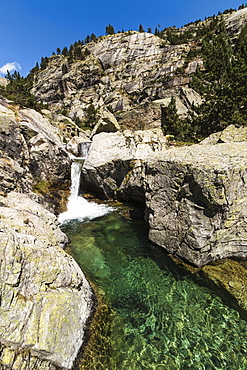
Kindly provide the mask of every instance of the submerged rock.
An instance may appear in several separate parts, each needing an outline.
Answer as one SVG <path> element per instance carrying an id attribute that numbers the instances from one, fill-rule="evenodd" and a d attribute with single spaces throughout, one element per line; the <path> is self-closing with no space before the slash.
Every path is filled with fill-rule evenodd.
<path id="1" fill-rule="evenodd" d="M 56 217 L 33 200 L 35 194 L 28 195 L 11 192 L 7 197 L 0 197 L 0 231 L 1 267 L 0 274 L 1 284 L 0 288 L 1 292 L 0 339 L 1 344 L 0 353 L 1 367 L 15 369 L 71 369 L 74 361 L 85 338 L 85 327 L 92 310 L 92 291 L 79 267 L 74 260 L 60 248 L 67 242 L 67 237 L 60 230 L 57 225 Z"/>
<path id="2" fill-rule="evenodd" d="M 245 319 L 247 319 L 247 292 L 246 288 L 247 274 L 246 263 L 244 262 L 240 263 L 236 261 L 227 259 L 227 260 L 218 261 L 212 264 L 203 267 L 199 274 L 204 283 L 208 285 L 215 290 L 216 290 L 219 295 L 222 296 L 222 292 L 224 292 L 223 298 L 229 305 L 238 310 Z"/>

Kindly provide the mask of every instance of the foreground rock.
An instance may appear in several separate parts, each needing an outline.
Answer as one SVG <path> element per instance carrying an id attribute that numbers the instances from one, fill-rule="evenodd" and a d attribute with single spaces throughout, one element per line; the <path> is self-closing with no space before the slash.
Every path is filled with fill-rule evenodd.
<path id="1" fill-rule="evenodd" d="M 106 197 L 114 197 L 127 200 L 141 201 L 146 203 L 146 216 L 149 226 L 149 238 L 172 254 L 196 266 L 201 266 L 215 260 L 230 257 L 246 258 L 247 254 L 247 228 L 245 220 L 247 219 L 247 147 L 245 142 L 215 144 L 217 145 L 194 145 L 190 147 L 174 148 L 167 150 L 161 150 L 146 152 L 146 156 L 138 156 L 137 151 L 127 150 L 127 154 L 121 150 L 120 137 L 123 143 L 126 137 L 120 134 L 112 134 L 96 135 L 93 141 L 90 152 L 83 169 L 83 185 Z"/>
<path id="2" fill-rule="evenodd" d="M 11 192 L 7 197 L 0 197 L 0 237 L 1 260 L 0 278 L 1 282 L 0 333 L 0 367 L 4 369 L 47 369 L 51 370 L 71 368 L 85 337 L 85 327 L 92 310 L 92 291 L 82 272 L 74 260 L 60 248 L 67 242 L 67 238 L 57 226 L 56 217 L 33 200 L 35 194 L 28 195 Z"/>
<path id="3" fill-rule="evenodd" d="M 164 154 L 154 157 L 146 163 L 145 180 L 147 215 L 150 229 L 149 236 L 152 241 L 164 247 L 173 254 L 197 266 L 205 265 L 211 261 L 229 257 L 247 257 L 247 228 L 245 222 L 246 217 L 247 193 L 246 185 L 247 177 L 247 150 L 246 143 L 234 143 L 202 146 L 198 145 L 176 149 L 167 150 Z"/>

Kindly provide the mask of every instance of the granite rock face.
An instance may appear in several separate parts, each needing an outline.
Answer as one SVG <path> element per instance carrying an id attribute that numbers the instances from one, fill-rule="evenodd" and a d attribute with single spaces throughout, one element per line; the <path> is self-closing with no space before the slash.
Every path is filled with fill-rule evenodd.
<path id="1" fill-rule="evenodd" d="M 1 368 L 22 369 L 70 369 L 84 339 L 84 330 L 92 308 L 92 291 L 82 272 L 74 260 L 60 248 L 67 242 L 67 238 L 60 230 L 57 225 L 56 217 L 35 201 L 36 194 L 21 194 L 12 192 L 6 197 L 0 197 L 0 231 L 1 267 L 0 271 L 1 279 L 0 333 L 1 343 L 0 356 Z"/>
<path id="2" fill-rule="evenodd" d="M 113 134 L 104 134 L 105 136 L 96 135 L 93 141 L 91 150 L 83 168 L 83 185 L 104 197 L 115 197 L 120 199 L 142 201 L 146 203 L 146 216 L 149 226 L 149 238 L 157 244 L 163 247 L 169 252 L 196 266 L 202 266 L 211 261 L 228 257 L 247 257 L 246 201 L 247 191 L 246 185 L 247 177 L 247 147 L 245 142 L 227 143 L 211 145 L 195 145 L 188 147 L 166 149 L 162 146 L 156 151 L 151 151 L 145 155 L 138 156 L 137 152 L 127 151 L 127 155 L 121 150 L 120 137 Z M 111 146 L 106 144 L 109 139 Z"/>
<path id="3" fill-rule="evenodd" d="M 53 112 L 66 111 L 70 118 L 84 120 L 88 108 L 92 103 L 96 109 L 107 108 L 114 114 L 118 122 L 125 129 L 144 129 L 160 127 L 162 112 L 162 106 L 167 106 L 174 95 L 179 116 L 185 116 L 192 105 L 201 105 L 202 97 L 188 86 L 192 76 L 198 68 L 203 69 L 203 57 L 192 57 L 188 55 L 190 51 L 194 52 L 196 48 L 200 48 L 203 40 L 202 38 L 196 41 L 192 39 L 187 44 L 171 45 L 166 33 L 163 33 L 163 39 L 150 33 L 130 31 L 105 36 L 101 36 L 85 45 L 80 46 L 84 59 L 71 61 L 69 57 L 62 55 L 54 55 L 50 57 L 46 68 L 39 71 L 36 75 L 32 92 L 37 98 L 46 103 Z M 233 41 L 239 34 L 246 22 L 247 16 L 247 10 L 245 8 L 230 14 L 222 14 L 229 35 Z M 189 31 L 196 39 L 197 29 L 209 26 L 212 16 L 204 21 L 197 21 L 178 29 L 171 27 L 179 36 Z M 147 118 L 145 112 L 149 112 Z"/>
<path id="4" fill-rule="evenodd" d="M 210 136 L 203 140 L 200 144 L 211 144 L 213 145 L 219 143 L 225 143 L 242 142 L 247 141 L 247 127 L 238 127 L 232 124 L 231 124 L 222 131 L 211 134 Z"/>
<path id="5" fill-rule="evenodd" d="M 246 213 L 246 184 L 247 168 L 246 164 L 247 154 L 246 143 L 235 143 L 233 144 L 222 144 L 202 146 L 198 145 L 170 150 L 156 158 L 149 159 L 146 165 L 146 194 L 147 216 L 150 229 L 149 236 L 152 241 L 164 247 L 173 254 L 197 266 L 204 265 L 211 261 L 228 257 L 247 257 L 247 231 L 245 223 Z"/>
<path id="6" fill-rule="evenodd" d="M 155 100 L 166 99 L 168 105 L 172 96 L 175 96 L 178 103 L 178 112 L 182 114 L 187 112 L 192 103 L 201 104 L 201 98 L 196 92 L 190 93 L 191 89 L 188 87 L 189 77 L 183 80 L 174 75 L 175 70 L 184 66 L 186 56 L 190 49 L 188 45 L 164 45 L 164 40 L 150 33 L 141 33 L 132 31 L 113 35 L 103 36 L 81 48 L 84 53 L 86 49 L 91 53 L 84 60 L 75 62 L 69 65 L 65 56 L 59 55 L 50 57 L 48 67 L 38 73 L 32 92 L 39 99 L 48 104 L 50 108 L 55 112 L 65 108 L 71 118 L 77 117 L 84 120 L 87 109 L 92 102 L 97 109 L 108 108 L 119 121 L 118 113 L 129 112 L 133 114 L 137 111 L 142 110 Z M 157 127 L 158 119 L 160 124 L 161 111 L 159 108 L 158 117 L 153 120 L 142 119 L 136 112 L 135 126 L 136 129 Z M 63 64 L 68 65 L 68 72 L 64 74 L 61 69 Z M 182 95 L 184 91 L 187 96 L 186 100 Z M 125 124 L 124 120 L 118 123 Z M 188 77 L 190 73 L 188 68 Z"/>

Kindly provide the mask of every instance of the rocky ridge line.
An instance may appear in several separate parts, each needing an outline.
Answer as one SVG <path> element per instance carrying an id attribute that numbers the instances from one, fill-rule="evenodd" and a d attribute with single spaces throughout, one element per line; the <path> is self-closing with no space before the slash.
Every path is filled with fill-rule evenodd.
<path id="1" fill-rule="evenodd" d="M 69 58 L 63 55 L 56 55 L 49 57 L 47 68 L 39 71 L 35 77 L 32 93 L 40 100 L 47 104 L 51 110 L 56 111 L 64 110 L 70 118 L 84 120 L 87 116 L 87 110 L 92 103 L 97 110 L 106 108 L 112 112 L 120 125 L 126 128 L 138 129 L 160 127 L 162 116 L 162 109 L 168 105 L 173 95 L 175 97 L 178 114 L 185 117 L 192 104 L 199 105 L 203 102 L 201 96 L 189 87 L 191 77 L 198 67 L 203 68 L 203 61 L 201 57 L 187 58 L 189 51 L 199 48 L 202 40 L 197 41 L 197 46 L 193 40 L 187 44 L 171 45 L 164 35 L 164 39 L 150 33 L 132 31 L 99 37 L 86 45 L 79 46 L 85 56 L 84 60 L 69 61 Z M 232 13 L 223 15 L 229 35 L 234 40 L 240 32 L 247 20 L 247 7 Z M 195 22 L 187 26 L 175 30 L 179 35 L 189 30 L 195 35 L 198 28 L 209 25 L 213 18 L 209 18 L 204 21 Z"/>

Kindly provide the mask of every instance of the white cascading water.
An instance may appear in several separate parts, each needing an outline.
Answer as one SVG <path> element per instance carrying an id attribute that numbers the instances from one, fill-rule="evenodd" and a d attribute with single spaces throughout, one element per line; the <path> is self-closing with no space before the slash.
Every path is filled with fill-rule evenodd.
<path id="1" fill-rule="evenodd" d="M 67 210 L 59 215 L 58 218 L 59 223 L 62 224 L 69 222 L 70 220 L 77 219 L 81 221 L 88 219 L 88 220 L 102 216 L 108 212 L 112 211 L 112 207 L 102 204 L 97 204 L 93 202 L 89 202 L 83 197 L 78 195 L 79 191 L 81 170 L 85 159 L 85 157 L 75 157 L 72 163 L 71 170 L 71 185 L 70 196 L 68 200 Z"/>

